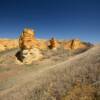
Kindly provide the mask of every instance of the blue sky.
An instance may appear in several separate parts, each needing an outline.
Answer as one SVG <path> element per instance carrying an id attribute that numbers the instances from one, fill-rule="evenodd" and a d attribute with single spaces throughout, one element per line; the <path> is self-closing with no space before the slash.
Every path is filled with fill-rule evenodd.
<path id="1" fill-rule="evenodd" d="M 23 28 L 27 27 L 32 28 L 36 30 L 36 37 L 39 38 L 49 38 L 54 37 L 60 39 L 66 39 L 79 38 L 85 41 L 87 41 L 95 43 L 100 42 L 100 0 L 0 0 L 0 37 L 3 38 L 7 37 L 10 38 L 14 38 L 18 37 L 23 29 Z"/>

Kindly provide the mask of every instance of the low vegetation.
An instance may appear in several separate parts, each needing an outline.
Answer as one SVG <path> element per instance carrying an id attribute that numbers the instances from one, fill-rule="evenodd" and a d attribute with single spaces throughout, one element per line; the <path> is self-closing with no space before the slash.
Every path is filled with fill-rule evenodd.
<path id="1" fill-rule="evenodd" d="M 95 87 L 94 87 L 90 84 L 81 84 L 79 83 L 77 84 L 68 91 L 66 96 L 65 96 L 63 100 L 97 100 L 97 95 L 96 97 L 97 92 Z"/>
<path id="2" fill-rule="evenodd" d="M 16 74 L 16 77 L 13 79 L 15 80 L 13 85 L 10 87 L 8 87 L 0 92 L 0 100 L 99 100 L 100 96 L 100 51 L 100 46 L 96 46 L 92 48 L 83 53 L 81 53 L 78 50 L 77 52 L 73 51 L 72 52 L 66 51 L 62 49 L 58 49 L 57 51 L 50 51 L 48 50 L 47 52 L 43 51 L 42 52 L 45 56 L 41 61 L 33 62 L 32 64 L 28 65 L 20 65 L 20 68 L 17 64 L 17 73 L 21 73 L 20 74 Z M 25 67 L 27 69 L 29 69 L 24 71 Z M 9 63 L 10 62 L 7 62 L 7 66 Z M 81 51 L 83 52 L 85 50 Z M 6 85 L 9 83 L 5 84 Z M 18 69 L 19 67 L 19 71 Z"/>

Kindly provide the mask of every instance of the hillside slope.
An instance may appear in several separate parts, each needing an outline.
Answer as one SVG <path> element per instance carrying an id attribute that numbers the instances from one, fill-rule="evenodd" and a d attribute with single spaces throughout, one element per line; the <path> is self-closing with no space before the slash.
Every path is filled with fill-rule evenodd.
<path id="1" fill-rule="evenodd" d="M 59 62 L 52 62 L 54 63 L 49 66 L 48 65 L 49 61 L 47 59 L 47 63 L 45 62 L 41 62 L 44 63 L 46 63 L 44 67 L 42 63 L 42 65 L 43 66 L 37 67 L 41 70 L 33 69 L 27 75 L 26 73 L 19 77 L 19 82 L 18 82 L 11 87 L 3 90 L 0 93 L 0 100 L 62 100 L 62 98 L 71 88 L 77 81 L 81 83 L 82 84 L 95 84 L 97 88 L 97 94 L 100 95 L 99 90 L 100 92 L 100 83 L 99 85 L 100 77 L 100 45 L 98 45 L 83 53 L 69 58 L 70 59 L 65 58 L 65 59 L 61 61 L 60 59 L 64 58 L 62 57 L 57 61 Z M 39 64 L 38 63 L 33 67 L 37 68 L 35 67 Z M 31 66 L 33 66 L 32 64 Z M 19 66 L 18 68 L 20 68 Z"/>

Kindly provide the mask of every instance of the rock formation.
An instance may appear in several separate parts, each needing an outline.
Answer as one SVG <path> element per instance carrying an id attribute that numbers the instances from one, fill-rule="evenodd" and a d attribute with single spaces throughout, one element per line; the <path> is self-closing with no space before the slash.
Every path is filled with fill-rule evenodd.
<path id="1" fill-rule="evenodd" d="M 22 33 L 19 39 L 19 47 L 22 49 L 32 49 L 33 47 L 33 46 L 37 48 L 39 48 L 39 44 L 37 40 L 36 41 L 34 34 L 35 36 L 35 32 L 33 30 L 25 28 Z"/>
<path id="2" fill-rule="evenodd" d="M 0 44 L 0 52 L 3 51 L 5 51 L 5 47 L 4 46 Z"/>
<path id="3" fill-rule="evenodd" d="M 64 42 L 64 48 L 66 49 L 73 50 L 78 49 L 87 48 L 88 46 L 80 41 L 79 39 L 74 39 L 70 40 L 66 42 Z"/>
<path id="4" fill-rule="evenodd" d="M 48 43 L 46 42 L 49 42 L 45 39 L 38 39 L 39 43 L 39 48 L 42 50 L 47 50 L 48 48 Z"/>
<path id="5" fill-rule="evenodd" d="M 52 37 L 50 41 L 49 39 L 49 47 L 48 45 L 49 48 L 54 50 L 58 48 L 59 45 L 58 45 L 57 41 L 53 38 Z"/>
<path id="6" fill-rule="evenodd" d="M 32 61 L 38 60 L 38 59 L 42 58 L 42 55 L 39 49 L 39 44 L 37 40 L 36 41 L 34 34 L 35 36 L 35 32 L 31 29 L 25 28 L 22 33 L 19 39 L 19 44 L 20 50 L 16 55 L 17 59 L 23 63 L 29 64 L 33 62 Z"/>
<path id="7" fill-rule="evenodd" d="M 3 51 L 16 48 L 18 47 L 18 40 L 16 39 L 0 39 L 0 51 Z"/>

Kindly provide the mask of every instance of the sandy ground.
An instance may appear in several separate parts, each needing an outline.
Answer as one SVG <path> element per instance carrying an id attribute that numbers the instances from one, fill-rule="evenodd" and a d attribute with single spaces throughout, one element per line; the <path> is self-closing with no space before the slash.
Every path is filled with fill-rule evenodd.
<path id="1" fill-rule="evenodd" d="M 56 51 L 49 51 L 51 50 L 46 51 L 42 51 L 44 58 L 29 65 L 20 65 L 16 64 L 16 60 L 15 53 L 19 50 L 14 50 L 6 52 L 0 54 L 0 95 L 1 99 L 0 100 L 6 100 L 8 97 L 8 100 L 49 100 L 49 99 L 46 98 L 47 95 L 49 95 L 47 91 L 46 94 L 43 94 L 43 93 L 48 90 L 46 89 L 53 86 L 52 84 L 56 84 L 57 86 L 54 85 L 55 89 L 56 89 L 58 85 L 59 88 L 63 95 L 63 92 L 69 88 L 71 88 L 70 87 L 76 79 L 80 79 L 83 83 L 85 82 L 96 83 L 94 82 L 100 79 L 99 74 L 100 76 L 100 72 L 98 70 L 98 73 L 96 72 L 100 67 L 98 67 L 100 64 L 100 46 L 98 46 L 91 49 L 81 54 L 76 55 L 76 53 L 70 52 L 60 49 Z M 33 93 L 32 91 L 37 91 L 38 89 L 38 94 Z M 86 75 L 88 75 L 89 74 L 89 78 L 88 80 Z M 50 100 L 57 100 L 59 99 L 53 99 L 51 98 Z M 94 70 L 93 67 L 93 66 L 96 66 Z M 89 73 L 87 72 L 91 71 L 90 74 Z M 30 97 L 26 96 L 29 95 Z M 34 96 L 35 94 L 36 98 Z M 33 95 L 32 97 L 30 96 Z M 52 97 L 54 96 L 49 96 Z M 45 98 L 40 98 L 43 97 Z M 5 95 L 5 99 L 4 97 Z"/>
<path id="2" fill-rule="evenodd" d="M 18 50 L 10 50 L 12 51 L 7 51 L 0 54 L 0 92 L 1 92 L 7 89 L 14 87 L 16 85 L 20 84 L 24 84 L 26 82 L 31 81 L 31 79 L 40 73 L 40 72 L 50 68 L 52 68 L 56 65 L 63 62 L 64 60 L 65 62 L 68 58 L 69 60 L 69 58 L 68 54 L 62 54 L 66 52 L 67 51 L 64 51 L 62 52 L 61 50 L 61 54 L 60 52 L 58 56 L 56 51 L 44 51 L 43 50 L 44 58 L 38 61 L 31 63 L 33 64 L 26 65 L 22 65 L 16 64 L 16 59 L 15 55 Z M 61 58 L 62 56 L 62 60 Z"/>

